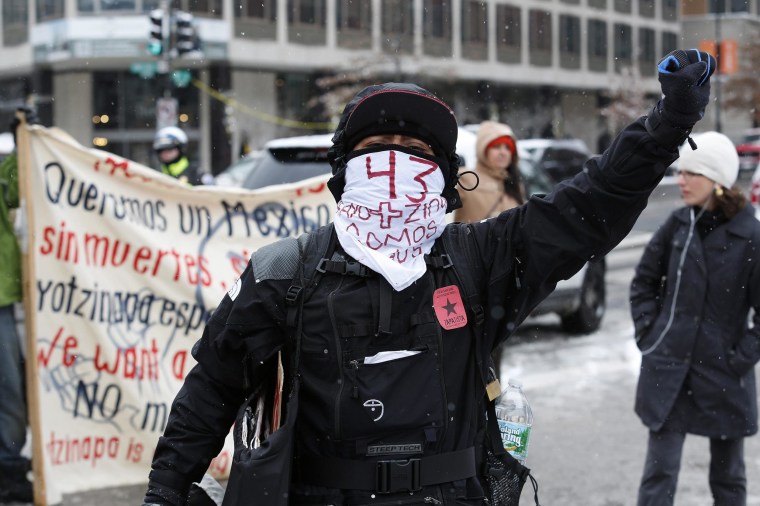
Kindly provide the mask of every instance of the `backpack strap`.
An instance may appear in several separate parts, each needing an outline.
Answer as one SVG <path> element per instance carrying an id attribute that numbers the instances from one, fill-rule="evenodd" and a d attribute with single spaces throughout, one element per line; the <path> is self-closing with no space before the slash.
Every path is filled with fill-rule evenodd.
<path id="1" fill-rule="evenodd" d="M 426 259 L 427 263 L 433 267 L 439 266 L 444 269 L 451 268 L 459 285 L 463 289 L 465 304 L 474 324 L 473 332 L 475 337 L 476 357 L 478 369 L 489 400 L 493 400 L 499 395 L 501 390 L 498 380 L 491 371 L 491 360 L 489 350 L 484 350 L 482 336 L 484 331 L 483 324 L 485 320 L 485 313 L 480 294 L 475 281 L 470 274 L 474 269 L 462 270 L 463 266 L 476 266 L 476 262 L 471 255 L 472 245 L 469 241 L 471 230 L 467 224 L 449 225 L 437 245 L 443 246 L 437 253 Z"/>
<path id="2" fill-rule="evenodd" d="M 317 286 L 322 274 L 327 271 L 318 268 L 328 256 L 335 250 L 336 240 L 332 222 L 326 226 L 311 233 L 302 235 L 297 239 L 299 246 L 298 250 L 297 267 L 292 277 L 292 282 L 285 294 L 286 316 L 286 324 L 288 328 L 294 329 L 299 321 L 303 304 Z M 308 294 L 303 293 L 308 286 Z"/>

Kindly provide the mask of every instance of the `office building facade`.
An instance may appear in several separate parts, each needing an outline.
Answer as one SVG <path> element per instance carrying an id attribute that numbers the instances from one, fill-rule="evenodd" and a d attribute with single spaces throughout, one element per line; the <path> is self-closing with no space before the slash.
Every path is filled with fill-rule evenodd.
<path id="1" fill-rule="evenodd" d="M 9 117 L 15 105 L 27 99 L 36 102 L 44 121 L 62 128 L 85 145 L 99 147 L 144 163 L 154 164 L 149 145 L 156 127 L 156 98 L 170 95 L 178 100 L 177 121 L 187 131 L 201 166 L 214 173 L 224 168 L 246 144 L 256 148 L 272 137 L 328 131 L 343 97 L 335 87 L 343 82 L 409 80 L 424 85 L 452 104 L 461 124 L 495 119 L 511 123 L 521 138 L 546 135 L 581 137 L 595 151 L 598 139 L 611 125 L 600 112 L 623 72 L 630 91 L 655 98 L 659 91 L 655 68 L 658 57 L 680 45 L 679 0 L 170 0 L 170 9 L 192 12 L 203 45 L 202 53 L 171 59 L 171 69 L 189 70 L 191 79 L 180 88 L 167 75 L 154 72 L 166 63 L 148 53 L 149 13 L 165 4 L 158 0 L 3 0 L 0 27 L 0 119 Z"/>

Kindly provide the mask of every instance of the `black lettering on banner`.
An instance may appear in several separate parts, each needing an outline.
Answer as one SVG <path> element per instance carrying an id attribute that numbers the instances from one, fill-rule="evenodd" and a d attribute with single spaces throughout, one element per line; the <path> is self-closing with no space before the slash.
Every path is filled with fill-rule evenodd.
<path id="1" fill-rule="evenodd" d="M 47 163 L 44 168 L 45 194 L 48 200 L 53 204 L 64 205 L 120 220 L 128 219 L 128 221 L 151 230 L 166 231 L 167 227 L 167 220 L 163 213 L 165 203 L 160 200 L 144 200 L 123 196 L 118 196 L 108 192 L 102 192 L 95 183 L 80 181 L 68 175 L 65 169 L 58 161 Z"/>
<path id="2" fill-rule="evenodd" d="M 211 311 L 197 302 L 177 301 L 157 296 L 148 290 L 126 291 L 102 289 L 95 282 L 91 288 L 78 285 L 76 276 L 72 276 L 68 282 L 37 279 L 36 283 L 38 294 L 38 311 L 49 311 L 56 314 L 68 314 L 97 323 L 116 324 L 125 323 L 128 329 L 136 323 L 146 326 L 158 324 L 179 329 L 186 335 L 199 329 L 209 319 Z"/>
<path id="3" fill-rule="evenodd" d="M 85 384 L 83 380 L 78 380 L 76 397 L 73 414 L 74 418 L 80 416 L 91 419 L 95 419 L 95 408 L 97 408 L 99 416 L 97 419 L 102 420 L 111 420 L 118 413 L 121 402 L 121 388 L 116 384 L 110 384 L 102 391 L 102 395 L 98 396 L 100 387 L 97 381 L 90 384 Z M 84 405 L 86 411 L 81 416 L 79 411 L 80 405 L 80 400 Z"/>
<path id="4" fill-rule="evenodd" d="M 152 414 L 152 424 L 149 430 L 152 432 L 158 431 L 163 432 L 165 427 L 168 414 L 168 408 L 166 403 L 160 402 L 156 403 L 152 402 L 147 402 L 145 405 L 144 414 L 141 429 L 145 431 Z"/>
<path id="5" fill-rule="evenodd" d="M 233 203 L 221 200 L 225 213 L 226 232 L 229 237 L 241 234 L 241 229 L 245 230 L 245 236 L 250 237 L 255 229 L 262 237 L 293 237 L 313 230 L 329 223 L 331 216 L 330 208 L 325 204 L 319 204 L 315 209 L 310 206 L 304 206 L 297 208 L 294 202 L 290 201 L 287 206 L 277 202 L 267 202 L 248 210 L 241 201 Z"/>

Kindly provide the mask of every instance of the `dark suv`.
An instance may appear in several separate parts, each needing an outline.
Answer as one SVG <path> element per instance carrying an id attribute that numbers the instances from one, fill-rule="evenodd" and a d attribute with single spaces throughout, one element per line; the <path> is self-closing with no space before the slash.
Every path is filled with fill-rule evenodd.
<path id="1" fill-rule="evenodd" d="M 243 182 L 243 189 L 258 189 L 275 185 L 295 182 L 314 177 L 322 176 L 326 182 L 330 169 L 327 159 L 327 151 L 331 144 L 331 134 L 278 139 L 268 142 L 256 167 Z M 559 282 L 554 292 L 534 310 L 533 315 L 556 313 L 560 317 L 563 330 L 573 334 L 589 333 L 598 329 L 606 309 L 605 264 L 603 258 L 600 262 L 588 263 L 572 278 Z M 542 166 L 534 162 L 530 153 L 523 149 L 519 140 L 520 168 L 529 194 L 547 194 L 554 184 Z M 475 166 L 475 135 L 471 132 L 460 128 L 457 146 L 457 153 L 465 159 L 465 166 Z"/>
<path id="2" fill-rule="evenodd" d="M 525 139 L 517 141 L 520 149 L 528 154 L 531 160 L 538 166 L 538 170 L 543 172 L 555 183 L 571 177 L 581 171 L 585 162 L 593 155 L 584 142 L 579 139 Z"/>

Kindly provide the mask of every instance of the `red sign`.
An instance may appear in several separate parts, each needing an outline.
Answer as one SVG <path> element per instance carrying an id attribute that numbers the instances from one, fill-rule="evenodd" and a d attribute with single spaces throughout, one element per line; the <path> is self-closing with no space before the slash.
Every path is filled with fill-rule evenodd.
<path id="1" fill-rule="evenodd" d="M 467 323 L 467 316 L 458 287 L 455 285 L 450 285 L 436 290 L 433 295 L 433 306 L 439 323 L 444 329 L 449 330 L 464 327 Z"/>

